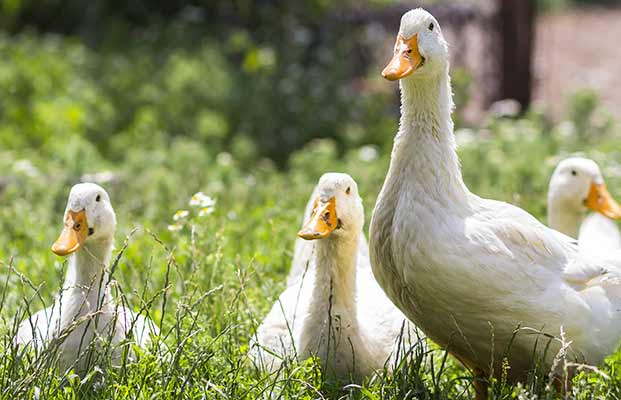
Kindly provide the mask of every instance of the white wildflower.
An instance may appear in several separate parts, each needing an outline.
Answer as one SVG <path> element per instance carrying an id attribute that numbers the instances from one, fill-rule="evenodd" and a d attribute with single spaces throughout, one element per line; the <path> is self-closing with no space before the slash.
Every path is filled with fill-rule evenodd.
<path id="1" fill-rule="evenodd" d="M 178 221 L 182 219 L 187 217 L 189 215 L 189 211 L 185 210 L 178 210 L 173 216 L 173 220 L 176 221 Z"/>
<path id="2" fill-rule="evenodd" d="M 202 208 L 214 207 L 216 203 L 216 200 L 209 196 L 204 194 L 203 192 L 198 192 L 192 196 L 189 202 L 189 206 L 194 206 Z"/>
<path id="3" fill-rule="evenodd" d="M 171 225 L 168 225 L 168 230 L 172 232 L 176 232 L 181 230 L 183 227 L 183 225 L 181 223 L 177 222 Z"/>
<path id="4" fill-rule="evenodd" d="M 204 207 L 199 210 L 198 216 L 201 217 L 208 215 L 214 212 L 215 211 L 215 207 L 211 206 L 212 207 Z"/>

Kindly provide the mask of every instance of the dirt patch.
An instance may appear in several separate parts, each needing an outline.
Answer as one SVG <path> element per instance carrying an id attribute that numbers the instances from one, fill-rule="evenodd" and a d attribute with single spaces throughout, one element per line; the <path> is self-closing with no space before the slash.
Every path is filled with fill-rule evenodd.
<path id="1" fill-rule="evenodd" d="M 590 8 L 568 10 L 560 13 L 540 16 L 536 23 L 536 29 L 534 67 L 535 76 L 534 83 L 534 100 L 544 104 L 554 116 L 559 116 L 566 111 L 568 98 L 579 89 L 588 88 L 597 92 L 605 108 L 617 118 L 621 118 L 621 8 Z"/>

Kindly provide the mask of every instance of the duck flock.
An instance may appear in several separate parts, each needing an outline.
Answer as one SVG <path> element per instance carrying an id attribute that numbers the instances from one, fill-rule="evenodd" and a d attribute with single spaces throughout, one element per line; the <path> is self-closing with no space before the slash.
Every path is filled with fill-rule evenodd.
<path id="1" fill-rule="evenodd" d="M 472 371 L 476 399 L 487 399 L 489 379 L 503 375 L 511 382 L 523 381 L 536 363 L 545 368 L 560 393 L 567 391 L 578 364 L 598 365 L 617 348 L 621 335 L 621 236 L 615 221 L 621 218 L 621 207 L 611 198 L 596 162 L 575 156 L 559 163 L 551 178 L 548 199 L 548 228 L 527 212 L 511 204 L 479 197 L 465 186 L 457 153 L 451 114 L 453 107 L 447 44 L 437 20 L 423 9 L 414 9 L 402 16 L 392 58 L 381 74 L 389 81 L 399 81 L 401 96 L 401 116 L 385 181 L 373 210 L 368 243 L 364 233 L 364 210 L 356 182 L 345 173 L 327 173 L 321 177 L 310 198 L 296 245 L 287 286 L 250 340 L 249 358 L 260 368 L 277 373 L 285 360 L 318 357 L 330 377 L 357 382 L 381 370 L 394 368 L 397 359 L 415 348 L 425 351 L 427 338 L 443 348 Z M 38 312 L 20 324 L 16 344 L 41 349 L 54 343 L 60 353 L 59 368 L 87 373 L 88 365 L 82 361 L 85 351 L 105 338 L 113 366 L 121 359 L 121 345 L 129 339 L 143 347 L 160 334 L 157 325 L 119 304 L 111 293 L 107 272 L 111 257 L 117 220 L 106 190 L 90 182 L 72 187 L 64 215 L 64 228 L 51 250 L 59 256 L 69 256 L 69 266 L 62 292 L 51 307 Z M 570 363 L 554 362 L 560 350 Z"/>

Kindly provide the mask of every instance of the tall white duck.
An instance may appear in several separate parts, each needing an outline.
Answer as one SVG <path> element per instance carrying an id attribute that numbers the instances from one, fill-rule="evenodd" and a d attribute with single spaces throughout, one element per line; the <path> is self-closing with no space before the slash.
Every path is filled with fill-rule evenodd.
<path id="1" fill-rule="evenodd" d="M 550 227 L 578 239 L 580 248 L 589 251 L 615 250 L 621 248 L 621 236 L 616 220 L 621 219 L 621 207 L 612 197 L 608 191 L 598 165 L 593 160 L 580 157 L 571 157 L 560 161 L 553 173 L 549 184 L 548 199 L 548 223 Z M 587 215 L 587 211 L 594 211 Z"/>
<path id="2" fill-rule="evenodd" d="M 21 323 L 16 338 L 18 344 L 29 345 L 40 350 L 53 348 L 58 356 L 58 367 L 63 371 L 73 368 L 77 373 L 84 373 L 89 367 L 95 351 L 103 353 L 108 350 L 114 366 L 120 363 L 123 350 L 122 342 L 131 340 L 143 347 L 150 341 L 152 335 L 159 335 L 158 329 L 151 320 L 135 313 L 127 308 L 114 302 L 110 291 L 108 273 L 113 247 L 116 224 L 116 217 L 107 192 L 97 184 L 83 183 L 74 186 L 71 190 L 64 216 L 64 228 L 51 249 L 57 256 L 70 256 L 66 278 L 61 292 L 52 306 L 40 311 Z"/>
<path id="3" fill-rule="evenodd" d="M 621 256 L 583 258 L 574 239 L 543 225 L 525 211 L 509 204 L 482 198 L 470 192 L 463 181 L 454 138 L 451 114 L 453 108 L 447 45 L 437 20 L 423 9 L 415 9 L 403 15 L 392 59 L 382 73 L 389 80 L 400 80 L 401 114 L 399 129 L 394 141 L 389 170 L 375 207 L 370 226 L 370 253 L 373 272 L 390 299 L 430 338 L 448 350 L 473 370 L 476 399 L 487 398 L 487 376 L 500 373 L 505 354 L 510 364 L 509 379 L 516 380 L 524 378 L 536 356 L 548 367 L 560 344 L 554 339 L 548 352 L 544 352 L 547 339 L 532 330 L 539 330 L 558 337 L 562 327 L 571 344 L 569 355 L 591 364 L 598 364 L 617 347 L 621 333 Z"/>
<path id="4" fill-rule="evenodd" d="M 341 380 L 350 379 L 358 381 L 384 367 L 391 368 L 399 350 L 418 340 L 417 333 L 404 316 L 387 298 L 373 277 L 370 267 L 361 263 L 368 262 L 368 258 L 358 258 L 364 220 L 364 213 L 356 182 L 347 174 L 329 173 L 322 176 L 314 193 L 312 214 L 298 235 L 307 240 L 316 240 L 307 274 L 283 292 L 258 329 L 253 355 L 257 364 L 274 371 L 279 369 L 284 359 L 296 357 L 303 359 L 318 355 L 328 376 Z"/>

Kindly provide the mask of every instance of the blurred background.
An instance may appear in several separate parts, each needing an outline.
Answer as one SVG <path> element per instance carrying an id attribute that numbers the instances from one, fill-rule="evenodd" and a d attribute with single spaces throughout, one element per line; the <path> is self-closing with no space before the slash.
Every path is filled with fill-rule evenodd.
<path id="1" fill-rule="evenodd" d="M 93 0 L 86 6 L 80 0 L 1 0 L 0 5 L 0 146 L 17 151 L 31 147 L 53 155 L 60 144 L 70 139 L 109 160 L 122 161 L 128 148 L 136 146 L 146 149 L 169 143 L 180 136 L 193 139 L 208 151 L 226 151 L 249 164 L 264 156 L 284 168 L 292 152 L 315 138 L 333 138 L 340 150 L 365 144 L 382 145 L 392 139 L 398 102 L 395 86 L 381 80 L 378 74 L 389 55 L 402 12 L 422 4 L 438 17 L 451 46 L 458 126 L 479 126 L 489 111 L 514 115 L 535 105 L 556 121 L 573 107 L 594 107 L 600 101 L 605 114 L 596 118 L 603 125 L 607 115 L 620 117 L 621 106 L 621 47 L 604 40 L 621 36 L 621 2 L 610 0 L 348 1 L 309 0 L 305 1 L 190 1 L 174 0 L 163 2 Z M 494 103 L 505 98 L 518 102 Z"/>
<path id="2" fill-rule="evenodd" d="M 369 212 L 385 173 L 399 114 L 397 84 L 382 80 L 379 72 L 390 57 L 401 14 L 415 6 L 424 6 L 437 17 L 450 44 L 457 134 L 466 182 L 480 194 L 520 204 L 545 221 L 545 195 L 550 172 L 560 158 L 578 151 L 598 161 L 613 184 L 621 175 L 619 149 L 621 106 L 621 46 L 609 41 L 621 37 L 621 2 L 613 0 L 465 0 L 461 1 L 323 0 L 132 1 L 94 0 L 85 5 L 82 0 L 0 0 L 0 188 L 4 204 L 23 200 L 43 202 L 38 220 L 49 220 L 63 208 L 69 186 L 83 179 L 104 184 L 127 215 L 165 231 L 174 210 L 186 206 L 187 198 L 199 189 L 226 198 L 238 186 L 262 185 L 275 192 L 273 180 L 296 184 L 296 206 L 305 201 L 309 186 L 326 170 L 343 170 L 361 181 Z M 3 208 L 6 239 L 30 235 L 11 223 L 12 209 Z"/>

